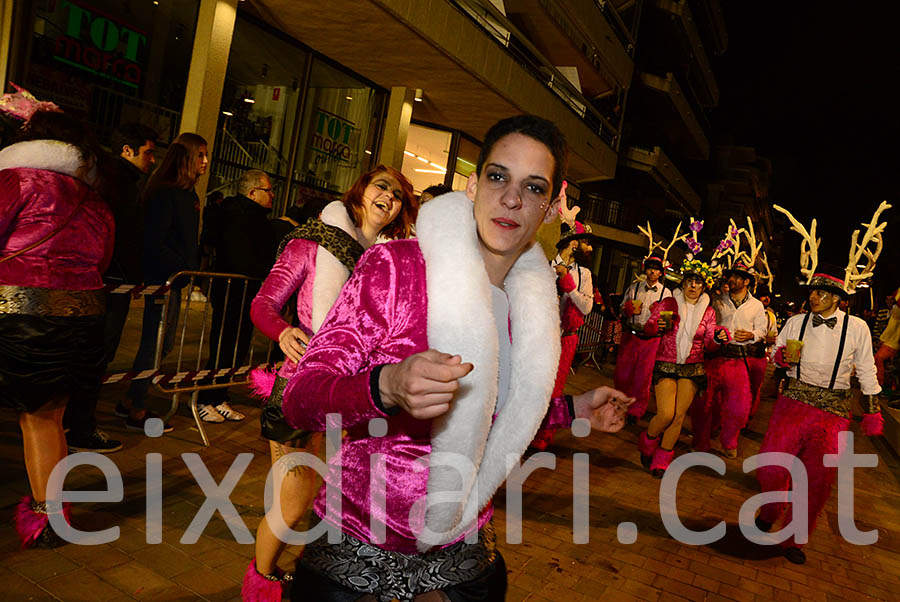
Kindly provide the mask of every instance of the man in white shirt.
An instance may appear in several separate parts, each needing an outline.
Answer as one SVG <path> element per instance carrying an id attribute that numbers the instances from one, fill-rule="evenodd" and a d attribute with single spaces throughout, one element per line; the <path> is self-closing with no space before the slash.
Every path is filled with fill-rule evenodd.
<path id="1" fill-rule="evenodd" d="M 808 496 L 809 534 L 814 529 L 816 519 L 830 495 L 837 468 L 824 466 L 823 455 L 838 453 L 838 434 L 850 426 L 850 375 L 855 370 L 863 395 L 861 402 L 865 416 L 862 423 L 863 433 L 869 436 L 881 434 L 883 424 L 878 398 L 881 388 L 877 381 L 869 327 L 863 320 L 838 309 L 839 301 L 849 296 L 843 287 L 844 270 L 821 265 L 808 284 L 810 313 L 794 315 L 786 323 L 777 338 L 773 358 L 776 363 L 788 367 L 788 381 L 775 406 L 760 452 L 780 452 L 795 455 L 801 460 L 807 472 L 809 485 Z M 784 525 L 792 522 L 792 506 L 786 503 L 791 478 L 785 468 L 765 466 L 758 469 L 756 474 L 763 491 L 785 491 L 785 501 L 763 506 L 756 520 L 757 527 L 767 532 L 786 510 Z M 786 558 L 797 565 L 806 562 L 802 547 L 791 537 L 782 543 Z M 796 352 L 797 340 L 803 343 Z"/>
<path id="2" fill-rule="evenodd" d="M 593 250 L 592 243 L 597 237 L 590 232 L 590 227 L 575 220 L 573 228 L 564 222 L 561 226 L 561 239 L 556 245 L 560 252 L 551 264 L 557 275 L 557 291 L 560 297 L 561 341 L 561 352 L 557 375 L 552 395 L 562 395 L 570 368 L 573 361 L 578 341 L 577 331 L 584 324 L 584 317 L 593 309 L 593 286 L 591 274 L 588 268 L 578 263 L 588 263 Z M 532 448 L 543 452 L 551 443 L 555 429 L 540 429 L 531 444 Z"/>
<path id="3" fill-rule="evenodd" d="M 642 267 L 646 280 L 636 280 L 626 289 L 621 306 L 622 324 L 622 337 L 614 373 L 615 388 L 636 399 L 628 409 L 628 422 L 635 423 L 644 415 L 649 401 L 652 372 L 659 344 L 659 335 L 647 336 L 642 332 L 654 305 L 672 294 L 660 280 L 663 273 L 662 258 L 652 255 L 644 259 Z"/>
<path id="4" fill-rule="evenodd" d="M 704 400 L 693 413 L 694 442 L 693 446 L 696 451 L 707 451 L 710 446 L 709 440 L 713 417 L 718 415 L 721 420 L 721 431 L 720 440 L 723 454 L 729 458 L 736 458 L 739 432 L 747 424 L 753 398 L 761 383 L 760 378 L 755 391 L 751 385 L 751 373 L 759 371 L 758 365 L 762 363 L 762 375 L 765 370 L 765 337 L 768 329 L 766 315 L 762 303 L 751 295 L 749 288 L 755 278 L 753 268 L 738 261 L 726 273 L 728 292 L 715 297 L 712 304 L 716 312 L 718 326 L 726 328 L 732 336 L 731 342 L 721 348 L 717 356 L 707 360 L 708 385 Z"/>

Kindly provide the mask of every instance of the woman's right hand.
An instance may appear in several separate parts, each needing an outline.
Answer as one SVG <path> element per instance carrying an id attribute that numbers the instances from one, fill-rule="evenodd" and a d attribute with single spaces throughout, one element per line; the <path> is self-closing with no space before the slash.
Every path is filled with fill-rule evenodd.
<path id="1" fill-rule="evenodd" d="M 278 342 L 280 349 L 284 352 L 285 356 L 295 362 L 299 362 L 305 351 L 310 338 L 300 329 L 296 327 L 287 327 L 280 333 Z"/>

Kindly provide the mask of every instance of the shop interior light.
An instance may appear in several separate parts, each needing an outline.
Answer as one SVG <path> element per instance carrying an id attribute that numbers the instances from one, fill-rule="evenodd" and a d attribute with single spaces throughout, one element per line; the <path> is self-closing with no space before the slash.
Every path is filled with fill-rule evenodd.
<path id="1" fill-rule="evenodd" d="M 436 164 L 432 162 L 429 162 L 430 165 L 444 172 L 446 172 L 446 170 L 443 166 Z"/>
<path id="2" fill-rule="evenodd" d="M 414 97 L 414 101 L 417 102 L 422 102 L 423 98 L 423 90 L 421 89 L 416 89 Z"/>
<path id="3" fill-rule="evenodd" d="M 349 101 L 353 100 L 353 97 L 348 95 L 344 97 L 346 98 L 345 99 Z"/>
<path id="4" fill-rule="evenodd" d="M 222 111 L 222 114 L 229 117 L 233 116 L 233 113 L 229 111 Z"/>
<path id="5" fill-rule="evenodd" d="M 438 174 L 442 174 L 446 173 L 445 170 L 429 169 L 423 169 L 417 168 L 413 170 L 414 172 L 423 173 Z"/>
<path id="6" fill-rule="evenodd" d="M 364 154 L 371 155 L 372 153 L 373 152 L 367 149 L 364 152 L 366 153 Z"/>
<path id="7" fill-rule="evenodd" d="M 429 161 L 423 157 L 419 156 L 416 156 L 415 158 L 420 161 L 427 164 Z"/>
<path id="8" fill-rule="evenodd" d="M 248 97 L 243 99 L 244 102 L 253 104 L 254 102 L 255 104 L 255 100 L 252 98 L 250 98 Z"/>
<path id="9" fill-rule="evenodd" d="M 404 154 L 411 157 L 415 157 L 416 155 L 413 153 L 409 151 L 404 150 Z"/>

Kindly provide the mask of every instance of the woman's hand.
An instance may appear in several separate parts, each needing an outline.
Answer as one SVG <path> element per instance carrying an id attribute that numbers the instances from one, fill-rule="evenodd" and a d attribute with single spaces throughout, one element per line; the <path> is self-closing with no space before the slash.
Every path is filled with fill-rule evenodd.
<path id="1" fill-rule="evenodd" d="M 743 343 L 744 342 L 752 341 L 755 337 L 753 332 L 740 329 L 735 331 L 734 336 L 735 341 Z"/>
<path id="2" fill-rule="evenodd" d="M 717 329 L 714 335 L 714 339 L 718 344 L 723 345 L 728 342 L 728 334 L 726 330 L 722 329 Z"/>
<path id="3" fill-rule="evenodd" d="M 306 333 L 296 327 L 287 327 L 280 333 L 278 343 L 280 348 L 288 358 L 295 362 L 299 362 L 300 359 L 305 352 L 309 339 Z"/>
<path id="4" fill-rule="evenodd" d="M 607 386 L 603 386 L 573 397 L 573 405 L 575 410 L 576 418 L 586 418 L 590 421 L 592 429 L 612 433 L 620 431 L 625 423 L 625 416 L 628 408 L 634 401 L 634 397 L 628 397 L 622 392 Z"/>

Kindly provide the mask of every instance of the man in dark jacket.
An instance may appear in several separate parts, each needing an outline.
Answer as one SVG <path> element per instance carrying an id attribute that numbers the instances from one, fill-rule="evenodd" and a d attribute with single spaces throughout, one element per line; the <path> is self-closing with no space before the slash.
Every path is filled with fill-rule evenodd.
<path id="1" fill-rule="evenodd" d="M 108 285 L 139 284 L 143 281 L 140 242 L 143 237 L 143 220 L 140 202 L 140 194 L 144 179 L 155 163 L 155 145 L 158 133 L 146 126 L 135 122 L 119 126 L 112 135 L 111 148 L 114 155 L 111 191 L 115 198 L 110 199 L 116 226 L 114 251 L 110 264 L 104 275 L 104 280 Z M 66 409 L 64 421 L 68 427 L 67 441 L 70 452 L 92 451 L 109 454 L 122 448 L 121 442 L 109 439 L 96 425 L 95 411 L 100 391 L 100 381 L 94 389 L 73 392 Z M 131 296 L 127 294 L 107 294 L 104 334 L 105 365 L 109 364 L 115 356 L 129 311 Z"/>
<path id="2" fill-rule="evenodd" d="M 261 170 L 247 170 L 238 183 L 238 194 L 222 201 L 219 216 L 218 232 L 213 233 L 212 239 L 217 241 L 214 271 L 245 275 L 264 280 L 274 263 L 272 223 L 268 219 L 274 196 L 269 176 Z M 243 280 L 234 280 L 227 291 L 225 281 L 219 280 L 212 283 L 209 294 L 213 309 L 209 343 L 209 357 L 206 368 L 212 369 L 242 366 L 250 346 L 253 326 L 250 317 L 250 305 L 260 286 L 260 282 L 249 282 L 245 290 Z M 205 422 L 222 422 L 226 420 L 242 420 L 245 416 L 229 407 L 227 389 L 215 389 L 200 392 L 198 409 L 201 417 Z"/>

